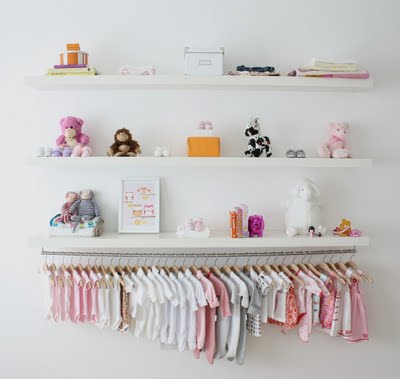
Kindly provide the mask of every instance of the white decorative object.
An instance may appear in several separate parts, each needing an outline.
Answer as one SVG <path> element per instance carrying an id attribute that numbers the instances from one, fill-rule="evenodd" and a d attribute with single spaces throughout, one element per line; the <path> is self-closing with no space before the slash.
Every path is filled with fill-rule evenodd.
<path id="1" fill-rule="evenodd" d="M 119 222 L 119 233 L 159 233 L 160 215 L 160 185 L 159 178 L 145 177 L 139 178 L 131 178 L 123 179 L 121 183 Z"/>
<path id="2" fill-rule="evenodd" d="M 198 75 L 215 76 L 219 76 L 223 75 L 223 64 L 224 48 L 210 49 L 196 49 L 185 47 L 185 75 Z"/>
<path id="3" fill-rule="evenodd" d="M 287 236 L 303 235 L 308 234 L 308 230 L 311 225 L 320 230 L 323 231 L 323 227 L 320 226 L 321 221 L 320 208 L 320 191 L 316 184 L 309 179 L 305 178 L 294 189 L 292 198 L 287 201 L 286 206 L 286 215 L 285 220 Z"/>

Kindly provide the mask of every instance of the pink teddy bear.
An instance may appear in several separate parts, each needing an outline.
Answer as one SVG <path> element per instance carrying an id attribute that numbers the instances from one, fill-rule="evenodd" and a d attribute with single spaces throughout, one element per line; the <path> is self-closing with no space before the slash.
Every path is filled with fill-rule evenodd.
<path id="1" fill-rule="evenodd" d="M 90 140 L 88 136 L 82 132 L 82 126 L 84 122 L 82 119 L 72 116 L 68 116 L 60 120 L 60 124 L 62 133 L 57 139 L 56 142 L 58 148 L 54 150 L 53 155 L 57 157 L 61 156 L 68 157 L 68 156 L 77 157 L 81 156 L 83 157 L 90 156 L 92 151 L 88 145 Z"/>
<path id="2" fill-rule="evenodd" d="M 351 158 L 351 152 L 346 140 L 346 136 L 349 132 L 349 124 L 344 122 L 342 123 L 337 123 L 331 122 L 329 125 L 330 136 L 328 141 L 326 143 L 319 147 L 318 152 L 319 157 L 324 158 Z"/>

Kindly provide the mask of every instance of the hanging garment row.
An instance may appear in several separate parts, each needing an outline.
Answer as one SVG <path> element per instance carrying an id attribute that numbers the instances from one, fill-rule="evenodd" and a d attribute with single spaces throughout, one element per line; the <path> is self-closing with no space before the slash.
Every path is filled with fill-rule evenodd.
<path id="1" fill-rule="evenodd" d="M 240 267 L 236 264 L 239 254 L 231 256 L 236 259 L 233 265 L 218 266 L 216 256 L 214 265 L 208 266 L 207 261 L 200 267 L 196 267 L 196 258 L 190 267 L 185 267 L 186 255 L 181 266 L 176 265 L 177 254 L 172 256 L 175 260 L 171 266 L 166 265 L 168 257 L 164 265 L 160 265 L 161 256 L 156 264 L 146 265 L 147 261 L 130 266 L 131 257 L 123 268 L 119 262 L 115 267 L 112 260 L 107 267 L 96 261 L 83 267 L 80 260 L 75 267 L 71 256 L 71 264 L 67 267 L 63 261 L 59 266 L 45 262 L 41 271 L 43 282 L 44 312 L 45 318 L 56 322 L 91 323 L 100 328 L 109 328 L 122 332 L 127 332 L 137 337 L 159 342 L 162 349 L 192 350 L 197 359 L 203 351 L 209 363 L 224 358 L 242 365 L 245 359 L 247 334 L 259 337 L 264 331 L 263 324 L 279 327 L 284 334 L 297 327 L 301 341 L 308 342 L 312 329 L 321 330 L 331 337 L 341 337 L 350 342 L 368 341 L 367 319 L 360 282 L 365 281 L 372 282 L 372 277 L 360 270 L 352 258 L 345 263 L 341 262 L 344 251 L 337 262 L 333 263 L 334 251 L 331 259 L 317 264 L 309 262 L 294 263 L 285 264 L 286 254 L 281 264 L 260 263 L 260 255 L 254 264 L 250 264 L 250 254 L 245 265 Z"/>

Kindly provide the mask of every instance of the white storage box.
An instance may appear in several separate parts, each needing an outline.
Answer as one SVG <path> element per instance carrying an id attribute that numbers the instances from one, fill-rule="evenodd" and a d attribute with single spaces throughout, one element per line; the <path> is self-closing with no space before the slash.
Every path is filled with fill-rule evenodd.
<path id="1" fill-rule="evenodd" d="M 219 76 L 223 75 L 223 64 L 224 48 L 210 49 L 197 49 L 186 47 L 185 50 L 185 75 L 200 75 Z"/>

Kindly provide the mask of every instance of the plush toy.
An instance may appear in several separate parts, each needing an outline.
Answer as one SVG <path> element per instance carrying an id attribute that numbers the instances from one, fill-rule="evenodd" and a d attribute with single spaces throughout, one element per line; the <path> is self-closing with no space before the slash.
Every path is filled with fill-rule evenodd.
<path id="1" fill-rule="evenodd" d="M 86 221 L 90 220 L 97 221 L 100 217 L 100 211 L 98 207 L 96 202 L 93 200 L 94 196 L 94 192 L 91 190 L 82 190 L 79 195 L 79 199 L 75 201 L 69 209 L 70 213 L 76 212 L 76 215 L 71 216 L 71 220 L 74 225 L 74 232 L 81 221 Z"/>
<path id="2" fill-rule="evenodd" d="M 116 131 L 114 135 L 114 142 L 107 151 L 107 156 L 116 156 L 133 157 L 141 153 L 140 146 L 137 141 L 133 139 L 132 135 L 128 129 L 123 128 Z"/>
<path id="3" fill-rule="evenodd" d="M 62 133 L 56 140 L 57 148 L 53 152 L 52 157 L 68 157 L 70 156 L 77 157 L 83 156 L 82 157 L 90 156 L 92 152 L 89 146 L 87 146 L 89 143 L 89 138 L 86 134 L 82 133 L 82 127 L 84 122 L 82 119 L 72 116 L 68 116 L 60 120 L 60 124 Z"/>
<path id="4" fill-rule="evenodd" d="M 259 119 L 257 118 L 252 118 L 246 126 L 245 132 L 245 136 L 249 137 L 248 146 L 247 150 L 245 151 L 245 155 L 249 157 L 260 157 L 264 152 L 266 157 L 270 157 L 272 154 L 270 145 L 270 141 L 269 137 L 265 136 L 260 136 L 260 128 L 258 123 Z"/>
<path id="5" fill-rule="evenodd" d="M 71 221 L 71 216 L 75 216 L 77 211 L 71 212 L 71 208 L 74 203 L 78 200 L 79 196 L 76 192 L 68 192 L 65 196 L 66 201 L 63 205 L 61 209 L 61 213 L 60 217 L 56 219 L 56 221 L 67 224 Z"/>
<path id="6" fill-rule="evenodd" d="M 287 201 L 286 206 L 286 215 L 285 219 L 286 227 L 286 232 L 288 236 L 303 235 L 309 234 L 309 228 L 314 225 L 318 225 L 316 231 L 319 233 L 324 234 L 326 229 L 319 225 L 321 221 L 320 208 L 320 192 L 318 186 L 309 179 L 305 178 L 294 189 L 292 198 Z"/>
<path id="7" fill-rule="evenodd" d="M 319 157 L 324 158 L 351 158 L 351 154 L 350 149 L 347 143 L 347 136 L 350 128 L 348 123 L 337 123 L 331 122 L 329 125 L 329 129 L 330 137 L 326 143 L 319 147 L 318 152 Z"/>
<path id="8" fill-rule="evenodd" d="M 263 216 L 259 215 L 253 215 L 248 218 L 248 225 L 249 237 L 255 237 L 253 236 L 263 237 L 264 223 L 264 221 Z"/>

